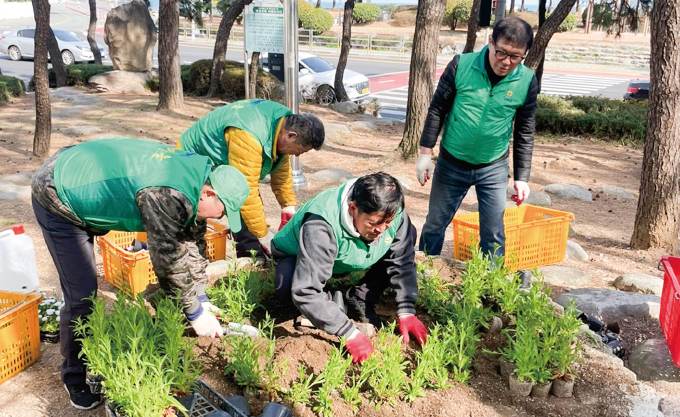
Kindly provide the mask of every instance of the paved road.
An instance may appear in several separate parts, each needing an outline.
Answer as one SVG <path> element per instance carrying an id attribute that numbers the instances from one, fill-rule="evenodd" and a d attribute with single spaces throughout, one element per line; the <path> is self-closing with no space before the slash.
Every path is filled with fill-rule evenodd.
<path id="1" fill-rule="evenodd" d="M 586 75 L 562 73 L 545 73 L 542 82 L 542 94 L 557 96 L 601 96 L 611 98 L 622 98 L 626 91 L 631 77 L 606 77 L 591 75 Z M 374 92 L 369 96 L 376 98 L 380 102 L 382 109 L 381 113 L 384 117 L 402 121 L 405 120 L 408 94 L 408 86 L 384 90 L 379 87 L 385 84 L 393 86 L 400 83 L 395 80 L 401 78 L 401 85 L 408 82 L 408 76 L 404 82 L 403 74 L 393 74 L 388 76 L 375 77 L 371 79 L 371 87 Z M 374 88 L 375 79 L 378 87 Z"/>

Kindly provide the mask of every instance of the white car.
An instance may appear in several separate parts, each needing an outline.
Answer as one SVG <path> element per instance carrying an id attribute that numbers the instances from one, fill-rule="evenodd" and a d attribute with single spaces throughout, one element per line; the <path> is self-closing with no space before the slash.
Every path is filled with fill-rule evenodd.
<path id="1" fill-rule="evenodd" d="M 299 89 L 304 99 L 309 100 L 314 100 L 322 104 L 330 104 L 336 101 L 336 94 L 334 89 L 335 75 L 336 70 L 334 66 L 320 57 L 309 53 L 298 52 L 299 64 Z M 351 70 L 345 69 L 343 79 L 345 90 L 350 100 L 357 102 L 362 100 L 370 94 L 369 80 L 366 76 Z M 264 69 L 268 68 L 268 54 L 262 53 L 260 57 L 260 64 Z"/>
<path id="2" fill-rule="evenodd" d="M 0 52 L 9 56 L 11 60 L 16 61 L 26 58 L 34 58 L 34 41 L 35 29 L 22 29 L 0 35 Z M 78 62 L 87 62 L 94 61 L 94 56 L 88 42 L 79 38 L 71 32 L 60 30 L 53 30 L 65 65 L 69 65 Z M 102 55 L 102 59 L 106 59 L 106 54 L 104 49 L 101 45 L 97 45 Z"/>

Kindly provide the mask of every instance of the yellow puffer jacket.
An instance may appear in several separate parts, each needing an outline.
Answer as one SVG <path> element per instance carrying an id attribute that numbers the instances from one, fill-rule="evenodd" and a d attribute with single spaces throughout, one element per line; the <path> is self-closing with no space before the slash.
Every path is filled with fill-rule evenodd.
<path id="1" fill-rule="evenodd" d="M 266 236 L 268 229 L 262 201 L 259 191 L 259 183 L 262 167 L 262 147 L 258 140 L 248 132 L 236 128 L 230 127 L 225 130 L 224 138 L 229 148 L 229 165 L 238 169 L 246 178 L 250 187 L 250 193 L 240 211 L 244 222 L 249 231 L 258 238 Z M 274 157 L 284 158 L 276 171 L 270 173 L 271 179 L 270 184 L 278 202 L 282 208 L 296 205 L 296 198 L 293 188 L 292 173 L 288 155 L 276 155 L 277 139 L 282 125 L 281 121 L 277 128 L 273 145 L 273 153 Z M 176 146 L 180 148 L 179 141 Z"/>

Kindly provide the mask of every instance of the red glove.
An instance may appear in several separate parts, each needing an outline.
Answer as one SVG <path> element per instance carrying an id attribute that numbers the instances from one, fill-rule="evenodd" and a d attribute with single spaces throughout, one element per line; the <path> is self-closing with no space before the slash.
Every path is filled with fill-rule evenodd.
<path id="1" fill-rule="evenodd" d="M 281 215 L 281 222 L 278 230 L 280 231 L 290 220 L 293 216 L 293 214 L 284 212 L 282 212 Z"/>
<path id="2" fill-rule="evenodd" d="M 410 340 L 410 335 L 414 336 L 416 340 L 421 346 L 425 344 L 427 339 L 427 330 L 423 324 L 415 315 L 409 314 L 410 315 L 399 316 L 399 328 L 401 333 L 403 337 L 403 343 L 408 344 Z"/>
<path id="3" fill-rule="evenodd" d="M 362 333 L 358 330 L 354 330 L 358 333 L 353 339 L 349 339 L 345 342 L 345 346 L 353 359 L 353 363 L 360 363 L 369 358 L 371 354 L 375 351 L 373 346 L 369 339 Z"/>

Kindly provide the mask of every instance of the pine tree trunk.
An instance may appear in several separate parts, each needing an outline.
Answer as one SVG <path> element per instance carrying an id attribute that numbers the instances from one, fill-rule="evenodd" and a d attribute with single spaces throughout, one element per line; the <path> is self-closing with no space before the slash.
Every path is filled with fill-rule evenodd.
<path id="1" fill-rule="evenodd" d="M 580 13 L 580 0 L 577 0 L 576 4 L 575 5 L 575 13 L 578 14 Z"/>
<path id="2" fill-rule="evenodd" d="M 95 36 L 96 25 L 97 19 L 96 4 L 96 0 L 89 0 L 90 17 L 89 22 L 87 37 L 88 42 L 92 51 L 94 58 L 95 64 L 102 65 L 102 58 L 101 53 L 96 43 Z"/>
<path id="3" fill-rule="evenodd" d="M 551 38 L 559 26 L 564 20 L 572 8 L 576 0 L 561 0 L 553 13 L 547 18 L 544 25 L 536 33 L 534 40 L 533 45 L 528 54 L 524 64 L 535 71 L 537 69 L 543 58 L 548 44 Z"/>
<path id="4" fill-rule="evenodd" d="M 56 81 L 56 88 L 66 86 L 68 75 L 62 57 L 58 43 L 51 27 L 48 27 L 47 46 L 52 66 Z"/>
<path id="5" fill-rule="evenodd" d="M 354 0 L 347 0 L 344 7 L 343 24 L 343 34 L 340 54 L 335 74 L 334 85 L 335 94 L 337 102 L 348 101 L 350 100 L 345 90 L 343 82 L 344 72 L 347 62 L 351 46 L 351 38 L 352 14 L 355 2 Z"/>
<path id="6" fill-rule="evenodd" d="M 32 3 L 36 25 L 34 42 L 34 66 L 35 88 L 36 116 L 35 130 L 33 148 L 33 154 L 39 157 L 48 156 L 50 148 L 51 126 L 51 109 L 49 93 L 48 64 L 48 49 L 47 44 L 50 30 L 50 5 L 48 0 L 32 0 Z"/>
<path id="7" fill-rule="evenodd" d="M 677 250 L 680 227 L 680 139 L 680 37 L 680 0 L 656 0 L 651 13 L 651 39 L 650 86 L 648 112 L 648 127 L 643 160 L 639 200 L 631 244 L 632 249 L 664 248 L 670 251 Z"/>
<path id="8" fill-rule="evenodd" d="M 314 7 L 318 8 L 321 8 L 321 0 L 317 0 L 316 6 Z"/>
<path id="9" fill-rule="evenodd" d="M 479 21 L 479 12 L 481 0 L 473 0 L 470 17 L 468 21 L 467 37 L 465 46 L 463 52 L 464 53 L 472 52 L 474 49 Z"/>
<path id="10" fill-rule="evenodd" d="M 256 91 L 257 83 L 258 67 L 260 52 L 253 52 L 252 56 L 251 61 L 249 76 L 249 98 L 257 98 L 257 89 Z"/>
<path id="11" fill-rule="evenodd" d="M 420 0 L 418 5 L 412 51 L 405 127 L 403 136 L 398 148 L 400 156 L 405 160 L 417 155 L 419 147 L 419 141 L 423 131 L 425 121 L 432 96 L 434 92 L 434 79 L 436 68 L 436 59 L 439 33 L 442 23 L 445 8 L 446 0 Z"/>
<path id="12" fill-rule="evenodd" d="M 235 0 L 223 15 L 216 35 L 211 72 L 210 86 L 207 95 L 209 97 L 214 97 L 220 94 L 221 90 L 220 82 L 224 70 L 227 48 L 231 29 L 236 19 L 243 11 L 245 6 L 251 3 L 254 0 Z"/>
<path id="13" fill-rule="evenodd" d="M 509 13 L 510 15 L 514 14 L 515 4 L 515 0 L 511 0 L 510 4 L 510 8 Z"/>
<path id="14" fill-rule="evenodd" d="M 158 52 L 159 74 L 159 102 L 157 110 L 165 109 L 174 110 L 182 109 L 184 103 L 183 96 L 183 88 L 181 80 L 181 70 L 180 65 L 178 33 L 179 19 L 179 0 L 160 0 L 159 7 L 159 43 Z"/>
<path id="15" fill-rule="evenodd" d="M 525 0 L 521 0 L 521 2 L 520 11 L 523 12 L 525 11 Z"/>
<path id="16" fill-rule="evenodd" d="M 544 26 L 546 19 L 546 9 L 545 5 L 547 0 L 539 0 L 539 7 L 538 11 L 539 23 L 539 29 Z M 539 92 L 540 93 L 542 85 L 542 77 L 544 66 L 545 56 L 543 56 L 538 66 L 535 71 L 535 74 L 538 82 Z"/>

